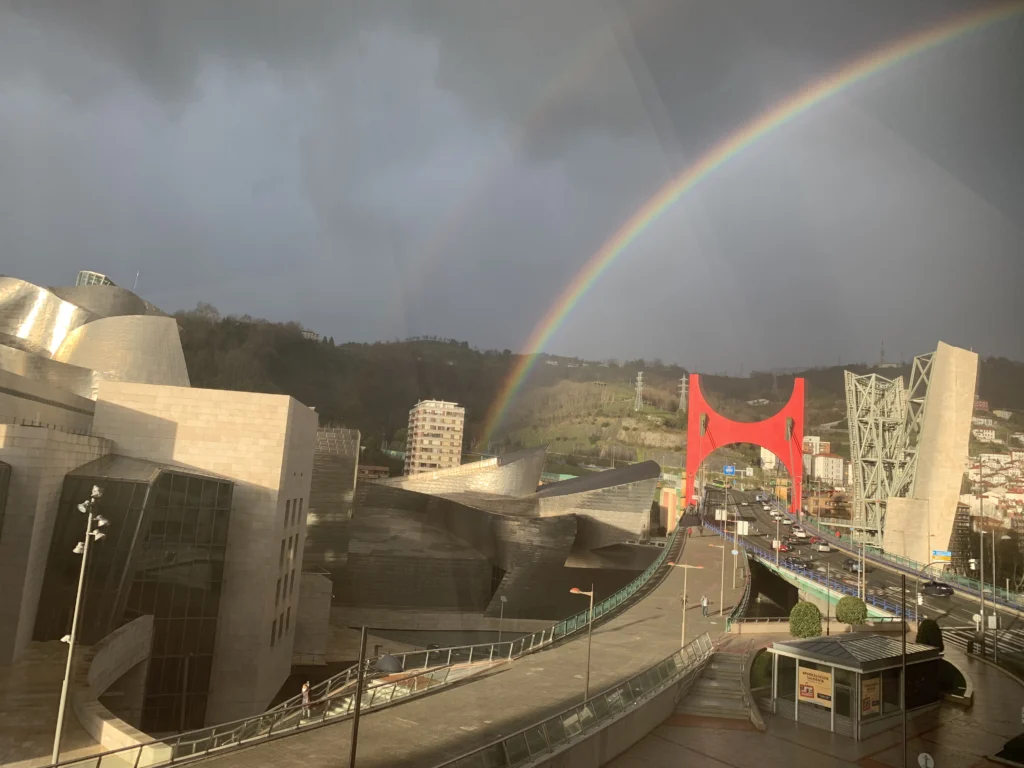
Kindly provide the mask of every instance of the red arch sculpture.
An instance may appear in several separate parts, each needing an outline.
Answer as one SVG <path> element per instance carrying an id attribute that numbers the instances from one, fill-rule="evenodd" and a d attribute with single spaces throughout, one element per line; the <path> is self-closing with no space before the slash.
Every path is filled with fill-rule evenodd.
<path id="1" fill-rule="evenodd" d="M 706 401 L 700 388 L 699 375 L 691 374 L 689 378 L 688 434 L 686 468 L 686 502 L 692 504 L 696 473 L 702 461 L 718 448 L 730 444 L 744 442 L 761 446 L 774 453 L 789 471 L 793 487 L 789 510 L 798 515 L 802 505 L 803 438 L 804 424 L 804 378 L 795 378 L 791 399 L 777 414 L 763 421 L 749 423 L 733 421 L 715 412 Z"/>

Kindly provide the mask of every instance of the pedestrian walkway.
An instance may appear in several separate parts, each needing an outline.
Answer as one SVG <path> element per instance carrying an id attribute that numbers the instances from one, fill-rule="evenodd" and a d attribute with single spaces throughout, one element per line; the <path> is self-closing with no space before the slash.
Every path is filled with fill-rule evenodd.
<path id="1" fill-rule="evenodd" d="M 437 765 L 554 715 L 583 699 L 586 670 L 587 636 L 582 632 L 580 637 L 556 647 L 503 665 L 496 674 L 365 716 L 360 720 L 358 759 L 359 768 Z M 681 613 L 679 604 L 685 569 L 671 568 L 652 592 L 621 614 L 594 628 L 590 685 L 591 695 L 627 679 L 680 649 Z M 349 754 L 351 722 L 345 721 L 207 759 L 202 765 L 226 768 L 273 765 L 277 768 L 308 768 L 312 765 L 336 765 Z M 743 579 L 737 579 L 738 589 L 726 588 L 722 607 L 719 586 L 721 550 L 707 545 L 717 542 L 710 537 L 696 537 L 686 543 L 681 561 L 701 568 L 688 571 L 687 638 L 695 638 L 706 631 L 716 636 L 724 630 L 726 618 L 742 592 Z M 699 600 L 702 594 L 709 595 L 711 616 L 702 618 Z"/>
<path id="2" fill-rule="evenodd" d="M 765 715 L 767 730 L 763 734 L 711 718 L 671 718 L 610 764 L 608 768 L 658 768 L 662 766 L 698 765 L 709 768 L 816 768 L 827 765 L 839 768 L 897 768 L 902 765 L 902 733 L 899 726 L 860 742 L 789 720 Z M 947 645 L 945 657 L 967 671 L 975 685 L 974 707 L 967 709 L 944 704 L 936 713 L 908 721 L 908 763 L 915 766 L 922 751 L 931 755 L 937 768 L 978 768 L 999 765 L 985 758 L 998 752 L 1006 741 L 1024 730 L 1020 724 L 1021 708 L 1024 703 L 1024 687 L 1008 675 Z M 770 643 L 779 636 L 745 637 L 735 639 L 745 644 L 753 639 L 756 648 Z"/>

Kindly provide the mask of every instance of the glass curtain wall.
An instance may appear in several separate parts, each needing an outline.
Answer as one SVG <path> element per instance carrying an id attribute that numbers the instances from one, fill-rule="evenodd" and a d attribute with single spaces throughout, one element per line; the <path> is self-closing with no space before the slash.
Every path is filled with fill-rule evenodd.
<path id="1" fill-rule="evenodd" d="M 203 727 L 210 680 L 233 487 L 230 482 L 165 470 L 154 473 L 152 481 L 142 482 L 74 475 L 65 479 L 36 625 L 36 640 L 57 639 L 69 632 L 81 560 L 71 551 L 84 534 L 85 519 L 76 506 L 88 497 L 94 484 L 105 491 L 95 510 L 109 520 L 105 539 L 91 546 L 79 623 L 81 643 L 93 644 L 124 624 L 142 615 L 154 615 L 154 633 L 141 726 L 146 732 L 167 732 Z"/>

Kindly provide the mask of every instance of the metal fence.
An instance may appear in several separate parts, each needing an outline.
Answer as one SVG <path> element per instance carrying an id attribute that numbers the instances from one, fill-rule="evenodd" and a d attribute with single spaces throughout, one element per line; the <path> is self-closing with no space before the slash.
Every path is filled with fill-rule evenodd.
<path id="1" fill-rule="evenodd" d="M 843 595 L 859 596 L 857 589 L 840 581 L 836 581 L 815 570 L 796 566 L 792 562 L 780 557 L 778 567 L 782 568 L 802 577 L 826 586 L 830 590 Z M 867 604 L 898 617 L 902 616 L 901 604 L 875 595 L 867 594 L 862 597 Z M 738 545 L 764 562 L 770 564 L 775 564 L 775 552 L 763 549 L 745 540 L 741 540 Z M 702 524 L 718 535 L 726 538 L 730 538 L 721 530 L 706 520 Z"/>
<path id="2" fill-rule="evenodd" d="M 927 566 L 916 561 L 893 554 L 865 549 L 865 556 L 867 560 L 886 566 L 913 576 L 922 576 L 922 572 Z M 988 584 L 984 586 L 986 599 L 1013 610 L 1024 611 L 1024 595 Z M 805 516 L 800 524 L 818 536 L 827 537 L 829 543 L 844 551 L 859 556 L 859 549 L 852 546 L 836 534 L 820 529 Z M 962 591 L 980 597 L 981 591 L 981 584 L 979 580 L 952 573 L 942 573 L 942 580 L 953 585 Z M 786 509 L 776 503 L 776 508 L 792 520 L 798 519 Z"/>
<path id="3" fill-rule="evenodd" d="M 509 641 L 479 644 L 392 654 L 401 664 L 404 670 L 426 669 L 434 666 L 518 658 L 585 629 L 588 623 L 587 611 L 583 611 L 544 630 Z M 594 605 L 594 621 L 614 611 L 644 587 L 665 561 L 674 544 L 680 529 L 676 528 L 657 557 L 640 576 L 609 597 Z M 358 665 L 354 665 L 346 670 L 310 688 L 311 700 L 330 696 L 332 692 L 354 685 Z M 278 705 L 277 709 L 292 707 L 302 702 L 300 694 Z M 379 658 L 366 661 L 366 672 L 372 672 Z"/>
<path id="4" fill-rule="evenodd" d="M 293 697 L 262 714 L 84 758 L 62 761 L 56 765 L 86 768 L 115 768 L 168 765 L 206 755 L 213 751 L 251 743 L 351 715 L 354 710 L 357 664 L 342 673 L 310 688 L 310 705 L 303 705 L 301 695 Z M 421 694 L 461 678 L 466 665 L 515 659 L 584 630 L 588 622 L 588 611 L 583 611 L 542 631 L 510 641 L 417 651 L 393 655 L 401 662 L 406 675 L 381 679 L 375 669 L 376 659 L 367 660 L 365 668 L 366 675 L 378 677 L 369 681 L 361 699 L 360 713 L 382 708 L 398 700 Z M 657 557 L 642 574 L 610 597 L 594 605 L 593 620 L 597 620 L 615 610 L 642 589 L 663 564 L 679 533 L 677 528 Z"/>
<path id="5" fill-rule="evenodd" d="M 681 679 L 686 686 L 698 676 L 713 651 L 713 643 L 706 632 L 669 657 L 630 679 L 552 717 L 441 765 L 436 768 L 524 768 L 546 757 L 551 756 L 608 725 L 638 705 L 650 699 Z"/>

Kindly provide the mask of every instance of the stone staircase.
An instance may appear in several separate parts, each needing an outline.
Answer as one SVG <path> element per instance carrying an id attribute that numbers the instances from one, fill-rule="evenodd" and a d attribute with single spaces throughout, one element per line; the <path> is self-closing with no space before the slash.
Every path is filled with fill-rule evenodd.
<path id="1" fill-rule="evenodd" d="M 749 720 L 750 714 L 748 707 L 744 700 L 742 679 L 744 662 L 742 654 L 717 652 L 711 656 L 700 676 L 678 704 L 675 710 L 676 714 Z"/>

